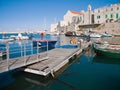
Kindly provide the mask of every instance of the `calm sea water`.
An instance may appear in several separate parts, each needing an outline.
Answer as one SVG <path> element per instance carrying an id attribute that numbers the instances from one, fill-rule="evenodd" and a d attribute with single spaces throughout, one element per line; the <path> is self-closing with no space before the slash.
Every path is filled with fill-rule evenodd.
<path id="1" fill-rule="evenodd" d="M 8 58 L 13 58 L 17 57 L 24 56 L 24 46 L 25 44 L 26 51 L 26 55 L 30 55 L 31 53 L 36 54 L 37 52 L 37 48 L 35 47 L 33 47 L 32 42 L 32 40 L 28 40 L 24 41 L 17 41 L 9 42 L 9 54 L 10 52 L 9 56 L 11 56 Z M 44 39 L 51 40 L 59 40 L 59 36 L 55 35 L 46 35 L 45 34 Z M 33 39 L 40 39 L 40 34 L 36 33 L 38 34 L 33 34 L 32 37 L 33 35 Z M 5 38 L 6 37 L 10 37 L 12 35 L 17 36 L 17 34 L 6 34 Z M 48 49 L 46 48 L 48 47 L 43 47 L 45 48 L 39 49 L 39 52 L 46 50 Z M 59 41 L 57 42 L 55 47 L 59 47 L 59 43 L 61 43 Z M 3 35 L 1 33 L 0 35 L 0 39 L 2 39 Z M 0 49 L 4 49 L 5 51 L 5 47 L 1 46 L 3 47 L 0 47 Z M 53 49 L 53 47 L 51 48 L 52 47 L 47 48 L 50 49 L 48 50 Z M 24 36 L 25 36 L 25 34 L 21 34 Z M 30 50 L 34 49 L 33 50 L 33 51 Z M 22 54 L 21 52 L 22 50 Z"/>
<path id="2" fill-rule="evenodd" d="M 120 60 L 116 59 L 105 58 L 105 57 L 94 56 L 94 53 L 92 49 L 91 49 L 85 53 L 81 56 L 76 58 L 73 60 L 60 71 L 58 77 L 57 77 L 54 79 L 50 77 L 44 77 L 37 75 L 32 74 L 23 72 L 18 70 L 11 71 L 1 74 L 0 75 L 0 89 L 3 90 L 120 90 Z M 71 38 L 64 38 L 64 36 L 62 36 L 61 39 L 62 39 L 61 43 L 62 45 L 64 41 L 69 42 L 69 39 Z"/>

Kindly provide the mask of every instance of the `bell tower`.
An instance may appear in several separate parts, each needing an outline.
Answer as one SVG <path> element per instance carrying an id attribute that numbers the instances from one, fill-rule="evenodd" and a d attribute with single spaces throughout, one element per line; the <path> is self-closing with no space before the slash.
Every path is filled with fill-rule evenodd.
<path id="1" fill-rule="evenodd" d="M 88 6 L 88 21 L 89 19 L 88 23 L 90 26 L 91 22 L 91 11 L 92 9 L 90 3 Z"/>

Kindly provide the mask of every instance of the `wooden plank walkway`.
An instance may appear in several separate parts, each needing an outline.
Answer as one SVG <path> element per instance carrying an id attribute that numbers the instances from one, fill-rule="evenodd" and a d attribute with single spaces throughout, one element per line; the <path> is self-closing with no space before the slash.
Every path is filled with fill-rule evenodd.
<path id="1" fill-rule="evenodd" d="M 78 48 L 74 49 L 67 49 L 61 48 L 58 48 L 48 51 L 48 59 L 46 60 L 40 61 L 42 62 L 37 62 L 36 64 L 30 65 L 25 68 L 24 71 L 32 73 L 41 75 L 45 76 L 51 73 L 51 74 L 57 71 L 58 70 L 67 63 L 68 63 L 70 58 L 77 54 L 79 53 L 77 52 L 82 52 L 82 49 Z"/>
<path id="2" fill-rule="evenodd" d="M 87 42 L 81 45 L 83 46 L 81 48 L 77 47 L 79 48 L 64 49 L 66 48 L 58 48 L 48 51 L 48 59 L 44 60 L 43 60 L 32 65 L 30 65 L 24 68 L 24 71 L 31 73 L 37 74 L 39 75 L 48 76 L 46 75 L 51 74 L 54 78 L 54 72 L 58 71 L 58 70 L 68 63 L 70 58 L 74 57 L 76 55 L 80 55 L 78 54 L 82 53 L 82 51 L 87 49 L 89 46 L 90 44 L 91 46 L 91 42 Z"/>
<path id="3" fill-rule="evenodd" d="M 0 73 L 10 70 L 16 69 L 17 68 L 21 68 L 21 66 L 24 71 L 36 74 L 45 76 L 49 74 L 53 74 L 51 75 L 54 76 L 54 72 L 55 72 L 61 68 L 70 61 L 68 60 L 75 55 L 77 55 L 81 53 L 82 51 L 83 50 L 89 46 L 89 43 L 85 43 L 82 48 L 70 48 L 72 49 L 68 48 L 70 49 L 60 48 L 56 48 L 49 51 L 47 52 L 37 54 L 39 55 L 34 54 L 36 55 L 31 55 L 23 57 L 13 59 L 8 61 L 6 59 L 4 62 L 4 60 L 0 62 Z"/>
<path id="4" fill-rule="evenodd" d="M 15 58 L 11 59 L 7 61 L 7 60 L 0 61 L 0 73 L 10 70 L 18 68 L 31 64 L 38 62 L 42 60 L 48 59 L 47 55 L 46 57 L 46 52 L 42 53 L 39 53 L 37 56 L 36 54 L 23 57 Z"/>

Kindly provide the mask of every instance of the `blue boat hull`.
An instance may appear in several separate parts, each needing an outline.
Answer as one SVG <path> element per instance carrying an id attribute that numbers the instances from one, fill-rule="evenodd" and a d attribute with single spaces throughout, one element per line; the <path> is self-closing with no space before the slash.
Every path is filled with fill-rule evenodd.
<path id="1" fill-rule="evenodd" d="M 46 41 L 41 40 L 43 41 L 38 40 L 40 41 L 33 41 L 33 46 L 38 46 L 36 45 L 43 46 L 47 46 L 47 42 L 48 44 L 48 46 L 51 47 L 55 47 L 55 45 L 57 41 L 53 41 L 49 40 L 48 41 L 44 40 Z"/>

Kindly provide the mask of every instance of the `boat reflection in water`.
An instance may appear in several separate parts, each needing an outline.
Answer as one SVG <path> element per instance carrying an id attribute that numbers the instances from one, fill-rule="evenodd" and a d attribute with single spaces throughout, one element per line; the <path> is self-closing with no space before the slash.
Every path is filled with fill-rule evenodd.
<path id="1" fill-rule="evenodd" d="M 101 56 L 95 56 L 93 59 L 93 63 L 98 63 L 109 64 L 113 64 L 120 65 L 120 60 L 119 59 L 109 58 Z"/>

